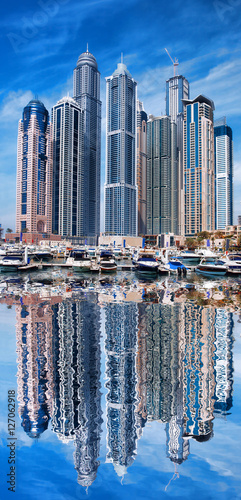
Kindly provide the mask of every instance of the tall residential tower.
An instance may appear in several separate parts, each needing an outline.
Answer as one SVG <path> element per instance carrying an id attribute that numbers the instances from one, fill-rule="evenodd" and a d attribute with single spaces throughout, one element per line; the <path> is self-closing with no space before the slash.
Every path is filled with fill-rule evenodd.
<path id="1" fill-rule="evenodd" d="M 214 122 L 214 136 L 215 158 L 215 196 L 216 200 L 215 209 L 215 229 L 224 229 L 228 225 L 233 225 L 233 151 L 232 130 L 226 123 L 226 119 L 225 117 Z"/>
<path id="2" fill-rule="evenodd" d="M 49 120 L 49 114 L 43 103 L 36 99 L 30 101 L 23 111 L 23 118 L 19 121 L 17 159 L 17 179 L 16 214 L 16 232 L 28 231 L 30 233 L 51 233 L 52 219 L 52 150 L 51 127 Z"/>
<path id="3" fill-rule="evenodd" d="M 84 187 L 84 235 L 93 237 L 99 234 L 100 230 L 100 172 L 101 150 L 101 112 L 100 89 L 100 75 L 95 57 L 89 52 L 87 46 L 87 51 L 80 55 L 74 73 L 73 97 L 78 103 L 84 114 L 84 121 L 83 125 L 84 135 L 84 157 L 83 161 L 84 169 L 83 173 Z"/>
<path id="4" fill-rule="evenodd" d="M 203 231 L 213 231 L 215 224 L 215 203 L 214 180 L 214 141 L 213 120 L 214 102 L 201 94 L 193 100 L 185 100 L 184 127 L 184 171 L 185 207 L 185 234 L 191 236 Z"/>
<path id="5" fill-rule="evenodd" d="M 147 125 L 147 234 L 158 234 L 171 232 L 177 235 L 177 219 L 178 215 L 177 190 L 177 127 L 175 123 L 171 122 L 171 118 L 167 116 L 156 117 L 150 116 Z"/>
<path id="6" fill-rule="evenodd" d="M 105 192 L 105 233 L 116 235 L 125 235 L 136 236 L 137 232 L 137 197 L 136 172 L 136 83 L 127 69 L 125 64 L 119 63 L 117 68 L 112 75 L 106 79 L 107 87 L 106 102 L 107 110 L 106 114 L 107 126 L 106 169 Z"/>
<path id="7" fill-rule="evenodd" d="M 63 236 L 85 236 L 84 230 L 85 210 L 85 193 L 83 155 L 84 146 L 83 123 L 83 113 L 76 101 L 70 97 L 65 97 L 59 101 L 53 108 L 52 112 L 53 134 L 53 231 Z"/>
<path id="8" fill-rule="evenodd" d="M 147 232 L 146 228 L 147 220 L 147 184 L 147 115 L 144 110 L 143 103 L 137 100 L 137 176 L 138 198 L 138 235 L 143 235 Z"/>
<path id="9" fill-rule="evenodd" d="M 189 83 L 187 79 L 181 75 L 177 75 L 166 81 L 166 115 L 170 116 L 172 121 L 177 124 L 177 140 L 178 158 L 177 179 L 178 215 L 178 234 L 184 234 L 184 186 L 183 163 L 183 132 L 184 108 L 183 99 L 189 99 Z"/>

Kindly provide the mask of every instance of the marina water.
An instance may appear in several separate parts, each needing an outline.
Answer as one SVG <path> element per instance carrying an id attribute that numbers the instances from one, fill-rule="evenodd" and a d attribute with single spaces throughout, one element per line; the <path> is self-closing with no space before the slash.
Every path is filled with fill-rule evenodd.
<path id="1" fill-rule="evenodd" d="M 240 284 L 238 280 L 226 279 L 212 281 L 196 276 L 185 278 L 169 277 L 156 280 L 145 279 L 133 273 L 124 273 L 101 282 L 97 276 L 90 281 L 83 275 L 74 282 L 66 270 L 42 275 L 42 284 L 37 276 L 2 279 L 1 290 L 1 430 L 2 449 L 1 468 L 6 478 L 9 470 L 7 444 L 7 390 L 16 390 L 16 499 L 33 499 L 131 499 L 135 498 L 240 499 L 241 391 L 241 345 Z M 10 496 L 6 486 L 3 498 Z"/>

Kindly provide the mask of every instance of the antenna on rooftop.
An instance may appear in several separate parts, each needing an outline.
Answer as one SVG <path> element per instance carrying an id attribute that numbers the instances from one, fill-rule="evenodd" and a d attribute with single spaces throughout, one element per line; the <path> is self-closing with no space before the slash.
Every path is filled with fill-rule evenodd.
<path id="1" fill-rule="evenodd" d="M 165 50 L 167 53 L 173 64 L 174 68 L 174 78 L 176 75 L 176 68 L 179 64 L 178 60 L 177 59 L 176 57 L 174 61 L 166 48 L 165 49 Z"/>
<path id="2" fill-rule="evenodd" d="M 87 52 L 86 50 L 87 54 L 89 52 L 88 47 L 88 41 L 87 44 Z"/>
<path id="3" fill-rule="evenodd" d="M 121 64 L 123 64 L 123 52 L 121 52 Z"/>

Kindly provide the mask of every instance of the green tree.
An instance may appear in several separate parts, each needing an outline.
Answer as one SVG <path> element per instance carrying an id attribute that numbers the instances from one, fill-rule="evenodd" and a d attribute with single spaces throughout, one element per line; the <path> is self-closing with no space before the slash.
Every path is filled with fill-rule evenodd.
<path id="1" fill-rule="evenodd" d="M 204 239 L 209 239 L 210 237 L 210 233 L 207 231 L 201 231 L 203 232 L 199 232 L 197 235 L 199 239 L 200 237 L 200 241 Z"/>
<path id="2" fill-rule="evenodd" d="M 10 228 L 7 228 L 6 231 L 6 233 L 11 233 L 14 231 Z"/>
<path id="3" fill-rule="evenodd" d="M 198 243 L 195 238 L 188 237 L 187 239 L 186 237 L 185 243 L 189 250 L 192 250 L 198 247 Z"/>

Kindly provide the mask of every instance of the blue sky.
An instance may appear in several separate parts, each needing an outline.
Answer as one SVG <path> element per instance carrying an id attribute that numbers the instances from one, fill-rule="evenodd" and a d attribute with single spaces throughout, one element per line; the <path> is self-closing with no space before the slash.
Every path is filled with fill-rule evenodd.
<path id="1" fill-rule="evenodd" d="M 105 159 L 105 77 L 111 75 L 124 52 L 124 61 L 138 84 L 138 98 L 144 102 L 146 111 L 155 115 L 165 114 L 165 80 L 174 74 L 172 65 L 164 49 L 167 47 L 172 56 L 179 60 L 179 73 L 189 79 L 191 98 L 203 93 L 215 101 L 215 119 L 226 115 L 227 123 L 233 128 L 234 144 L 234 223 L 237 223 L 237 215 L 241 213 L 241 76 L 241 43 L 240 39 L 241 17 L 241 0 L 195 0 L 165 2 L 161 0 L 148 2 L 141 0 L 87 0 L 78 2 L 74 0 L 24 0 L 20 3 L 11 0 L 3 4 L 0 25 L 1 40 L 0 127 L 1 176 L 0 189 L 0 222 L 5 229 L 9 227 L 15 230 L 16 165 L 18 121 L 21 117 L 23 108 L 35 94 L 43 101 L 48 110 L 62 97 L 68 93 L 72 94 L 72 76 L 79 54 L 85 50 L 88 41 L 90 50 L 96 57 L 101 75 L 102 125 L 102 193 L 104 181 Z"/>

